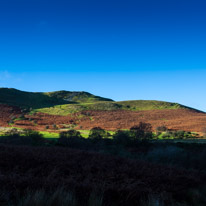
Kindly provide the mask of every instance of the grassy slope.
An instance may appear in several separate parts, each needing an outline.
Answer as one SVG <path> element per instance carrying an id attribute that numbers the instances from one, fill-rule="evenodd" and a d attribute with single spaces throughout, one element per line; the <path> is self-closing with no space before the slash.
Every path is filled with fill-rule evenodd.
<path id="1" fill-rule="evenodd" d="M 102 101 L 114 101 L 112 100 L 107 98 L 99 97 L 101 96 L 96 96 L 87 92 L 72 92 L 63 90 L 61 91 L 52 92 L 44 93 L 47 95 L 51 97 L 53 97 L 67 101 L 77 103 L 90 103 Z"/>
<path id="2" fill-rule="evenodd" d="M 69 104 L 81 102 L 88 103 L 96 102 L 101 101 L 113 101 L 110 99 L 108 99 L 93 95 L 89 93 L 85 92 L 77 92 L 61 91 L 45 93 L 41 92 L 26 92 L 14 89 L 4 88 L 0 88 L 0 103 L 23 107 L 30 108 L 38 109 L 39 108 L 51 107 L 56 105 Z"/>
<path id="3" fill-rule="evenodd" d="M 132 101 L 112 102 L 107 102 L 89 103 L 71 104 L 63 105 L 59 105 L 52 107 L 44 108 L 36 110 L 36 111 L 55 115 L 66 115 L 77 112 L 87 110 L 127 110 L 136 111 L 164 109 L 171 109 L 188 108 L 184 106 L 176 103 L 173 103 L 161 101 L 138 100 L 136 101 Z"/>
<path id="4" fill-rule="evenodd" d="M 87 92 L 80 92 L 60 91 L 43 93 L 41 92 L 26 92 L 14 89 L 0 88 L 0 103 L 8 104 L 16 106 L 31 108 L 35 111 L 56 115 L 68 115 L 68 114 L 86 110 L 129 110 L 133 111 L 165 109 L 189 108 L 179 104 L 161 101 L 144 100 L 130 101 L 126 101 L 114 102 L 113 100 L 93 95 Z"/>
<path id="5" fill-rule="evenodd" d="M 41 108 L 48 107 L 61 104 L 65 104 L 66 102 L 63 100 L 58 99 L 54 97 L 50 97 L 47 95 L 43 93 L 37 92 L 26 92 L 14 89 L 2 88 L 0 88 L 0 103 L 8 104 L 10 105 L 31 108 Z"/>

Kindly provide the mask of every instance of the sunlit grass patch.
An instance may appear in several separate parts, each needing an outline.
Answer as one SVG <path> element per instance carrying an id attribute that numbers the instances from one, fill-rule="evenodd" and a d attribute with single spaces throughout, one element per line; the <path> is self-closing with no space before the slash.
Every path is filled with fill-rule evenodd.
<path id="1" fill-rule="evenodd" d="M 44 131 L 40 131 L 40 134 L 42 134 L 44 138 L 59 138 L 59 133 L 49 132 Z"/>
<path id="2" fill-rule="evenodd" d="M 40 112 L 49 114 L 54 115 L 60 115 L 65 116 L 74 113 L 86 110 L 108 110 L 106 111 L 113 110 L 128 110 L 135 111 L 152 110 L 173 109 L 185 108 L 184 106 L 176 103 L 165 102 L 163 101 L 143 100 L 133 100 L 135 101 L 130 101 L 110 102 L 105 101 L 93 102 L 86 102 L 76 103 L 57 105 L 49 107 L 41 108 L 33 110 L 32 112 Z"/>

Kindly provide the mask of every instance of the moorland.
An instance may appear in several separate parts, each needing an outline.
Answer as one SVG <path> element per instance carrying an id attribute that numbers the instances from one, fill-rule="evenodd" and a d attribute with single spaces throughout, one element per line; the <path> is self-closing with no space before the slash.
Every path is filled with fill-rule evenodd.
<path id="1" fill-rule="evenodd" d="M 35 206 L 52 206 L 56 205 L 65 206 L 131 206 L 168 206 L 201 206 L 206 205 L 206 162 L 205 131 L 206 113 L 180 104 L 160 101 L 152 101 L 141 100 L 117 102 L 110 99 L 99 97 L 86 92 L 73 92 L 63 91 L 43 93 L 24 92 L 14 89 L 0 88 L 0 205 Z"/>

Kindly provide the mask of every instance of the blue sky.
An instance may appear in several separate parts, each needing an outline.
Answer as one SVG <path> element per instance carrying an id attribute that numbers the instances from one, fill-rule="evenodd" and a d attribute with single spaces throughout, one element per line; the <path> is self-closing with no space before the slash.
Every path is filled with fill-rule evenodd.
<path id="1" fill-rule="evenodd" d="M 205 80 L 206 74 L 206 2 L 198 0 L 169 0 L 165 1 L 155 0 L 117 0 L 28 0 L 0 0 L 0 87 L 11 87 L 27 91 L 52 91 L 57 90 L 86 91 L 116 100 L 145 99 L 151 99 L 177 102 L 206 111 L 206 97 L 204 93 L 206 86 Z"/>

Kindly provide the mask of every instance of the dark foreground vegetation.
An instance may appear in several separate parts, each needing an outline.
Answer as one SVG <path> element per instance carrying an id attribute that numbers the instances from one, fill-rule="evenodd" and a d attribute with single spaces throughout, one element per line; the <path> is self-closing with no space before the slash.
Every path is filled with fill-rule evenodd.
<path id="1" fill-rule="evenodd" d="M 29 130 L 25 130 L 23 134 L 19 134 L 15 129 L 0 139 L 0 205 L 37 206 L 53 206 L 57 205 L 80 206 L 138 206 L 165 206 L 169 205 L 174 206 L 206 206 L 206 160 L 206 149 L 205 144 L 176 143 L 172 142 L 153 140 L 154 135 L 151 131 L 151 126 L 145 123 L 141 123 L 127 131 L 117 131 L 112 136 L 106 131 L 100 128 L 93 128 L 90 132 L 89 139 L 82 138 L 78 131 L 72 130 L 62 132 L 59 139 L 51 140 L 45 139 L 37 132 Z"/>

